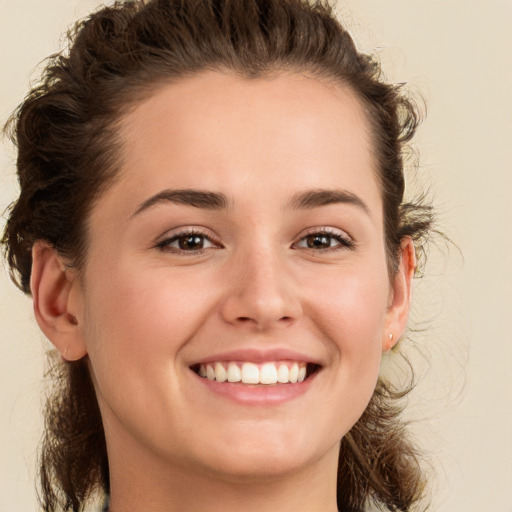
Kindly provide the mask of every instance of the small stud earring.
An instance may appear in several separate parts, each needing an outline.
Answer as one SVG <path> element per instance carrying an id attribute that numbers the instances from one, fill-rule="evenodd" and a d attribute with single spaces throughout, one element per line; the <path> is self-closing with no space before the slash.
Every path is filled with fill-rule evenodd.
<path id="1" fill-rule="evenodd" d="M 389 341 L 392 342 L 393 338 L 393 334 L 391 333 L 389 333 L 388 336 Z"/>

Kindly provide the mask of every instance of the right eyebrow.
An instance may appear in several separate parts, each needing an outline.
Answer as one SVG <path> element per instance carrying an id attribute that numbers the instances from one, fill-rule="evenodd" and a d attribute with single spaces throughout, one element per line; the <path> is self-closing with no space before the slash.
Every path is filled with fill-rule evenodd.
<path id="1" fill-rule="evenodd" d="M 169 203 L 190 206 L 203 209 L 214 210 L 225 210 L 229 208 L 230 202 L 224 194 L 215 192 L 190 189 L 180 189 L 176 190 L 166 189 L 152 196 L 140 204 L 132 216 L 133 217 L 150 208 L 158 204 Z"/>

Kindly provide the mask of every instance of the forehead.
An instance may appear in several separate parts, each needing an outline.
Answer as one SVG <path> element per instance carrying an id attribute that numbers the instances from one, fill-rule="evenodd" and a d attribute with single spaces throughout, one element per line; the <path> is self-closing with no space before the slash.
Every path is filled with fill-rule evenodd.
<path id="1" fill-rule="evenodd" d="M 136 105 L 121 121 L 122 160 L 122 183 L 142 198 L 165 188 L 198 188 L 216 190 L 220 187 L 229 195 L 240 196 L 259 193 L 265 196 L 270 190 L 290 195 L 301 189 L 341 187 L 369 196 L 366 201 L 380 203 L 369 126 L 362 104 L 348 87 L 299 74 L 280 74 L 264 78 L 245 78 L 229 73 L 207 72 L 162 86 L 149 98 Z"/>

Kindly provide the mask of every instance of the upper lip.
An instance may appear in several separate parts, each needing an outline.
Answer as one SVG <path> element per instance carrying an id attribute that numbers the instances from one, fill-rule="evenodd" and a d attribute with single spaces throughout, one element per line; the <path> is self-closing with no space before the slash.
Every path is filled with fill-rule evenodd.
<path id="1" fill-rule="evenodd" d="M 256 363 L 261 363 L 288 360 L 315 364 L 321 366 L 321 363 L 319 359 L 293 350 L 282 348 L 264 349 L 247 348 L 217 353 L 200 359 L 194 362 L 193 365 L 224 361 L 226 362 L 233 361 L 244 361 Z"/>

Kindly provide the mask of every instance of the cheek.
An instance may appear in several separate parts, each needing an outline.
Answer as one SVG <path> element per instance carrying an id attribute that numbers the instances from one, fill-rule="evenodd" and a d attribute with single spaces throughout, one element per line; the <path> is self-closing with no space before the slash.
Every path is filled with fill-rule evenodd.
<path id="1" fill-rule="evenodd" d="M 353 409 L 354 417 L 359 416 L 373 393 L 379 373 L 382 353 L 382 344 L 389 289 L 387 273 L 375 272 L 340 272 L 318 281 L 311 296 L 309 314 L 315 328 L 321 330 L 318 334 L 327 347 L 336 366 L 336 370 L 333 374 L 332 387 L 340 392 L 336 395 L 347 401 L 344 406 Z"/>
<path id="2" fill-rule="evenodd" d="M 107 283 L 102 278 L 102 274 L 98 273 L 98 279 L 91 278 L 95 290 L 90 294 L 88 302 L 94 309 L 94 323 L 102 327 L 102 336 L 107 336 L 110 340 L 129 346 L 133 349 L 153 347 L 155 350 L 160 342 L 168 346 L 171 340 L 181 339 L 180 332 L 187 330 L 188 324 L 195 322 L 201 313 L 199 297 L 203 299 L 205 294 L 184 277 L 181 281 L 168 272 L 150 271 L 126 265 L 115 269 L 110 274 Z"/>
<path id="3" fill-rule="evenodd" d="M 199 301 L 197 287 L 191 286 L 189 280 L 166 279 L 165 273 L 144 270 L 125 272 L 120 266 L 109 274 L 108 279 L 88 279 L 91 285 L 87 297 L 86 324 L 89 328 L 87 335 L 88 350 L 92 373 L 104 421 L 112 432 L 118 432 L 118 419 L 138 436 L 145 437 L 145 422 L 140 418 L 152 418 L 152 432 L 167 432 L 169 425 L 178 430 L 188 423 L 174 413 L 186 410 L 182 390 L 183 367 L 180 350 L 186 346 L 204 320 L 207 311 L 206 300 Z"/>
<path id="4" fill-rule="evenodd" d="M 209 298 L 201 295 L 196 287 L 186 279 L 182 283 L 160 272 L 126 269 L 119 265 L 108 274 L 99 272 L 90 276 L 90 291 L 87 296 L 87 317 L 84 324 L 88 327 L 87 337 L 88 353 L 97 379 L 102 387 L 107 386 L 111 389 L 129 377 L 130 386 L 143 388 L 145 382 L 164 378 L 174 380 L 180 350 L 189 340 L 205 318 Z"/>
<path id="5" fill-rule="evenodd" d="M 309 300 L 313 313 L 318 319 L 317 323 L 329 332 L 329 338 L 336 340 L 336 344 L 341 352 L 356 350 L 363 350 L 366 345 L 374 345 L 376 340 L 380 343 L 387 307 L 390 285 L 385 272 L 348 268 L 332 271 L 309 281 Z M 315 283 L 313 288 L 311 282 Z"/>

